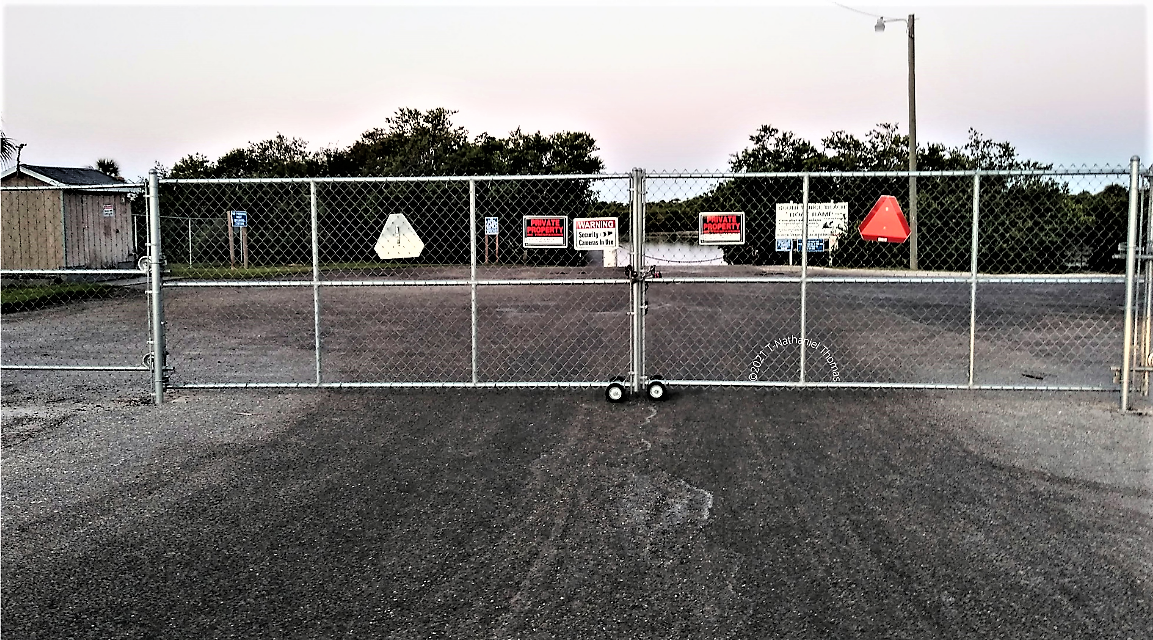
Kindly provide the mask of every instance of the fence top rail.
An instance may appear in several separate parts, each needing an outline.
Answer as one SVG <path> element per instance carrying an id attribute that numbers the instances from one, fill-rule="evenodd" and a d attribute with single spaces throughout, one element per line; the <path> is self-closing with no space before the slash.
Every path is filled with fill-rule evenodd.
<path id="1" fill-rule="evenodd" d="M 619 180 L 629 178 L 629 173 L 605 173 L 603 174 L 563 174 L 517 175 L 433 176 L 319 177 L 263 178 L 163 178 L 158 181 L 162 184 L 254 184 L 277 183 L 378 183 L 401 182 L 465 182 L 563 180 Z"/>
<path id="2" fill-rule="evenodd" d="M 135 192 L 144 189 L 146 185 L 142 183 L 120 183 L 122 184 L 98 185 L 28 186 L 0 186 L 0 190 L 5 191 L 101 191 L 124 192 Z"/>
<path id="3" fill-rule="evenodd" d="M 1125 176 L 1129 174 L 1128 168 L 1120 166 L 1038 169 L 984 170 L 980 169 L 964 170 L 824 171 L 796 172 L 655 171 L 646 173 L 646 177 L 659 179 L 678 178 L 690 179 L 789 178 L 813 177 L 820 178 L 850 178 L 965 177 L 980 176 L 1029 177 L 1060 176 Z M 252 178 L 162 178 L 158 181 L 163 184 L 262 184 L 285 183 L 363 183 L 420 182 L 471 182 L 558 180 L 614 180 L 629 179 L 630 173 L 602 173 L 596 174 L 483 175 L 459 176 L 380 176 Z M 26 187 L 22 189 L 44 189 L 40 187 Z M 139 188 L 144 185 L 128 185 Z"/>
<path id="4" fill-rule="evenodd" d="M 915 177 L 971 177 L 976 175 L 987 176 L 1010 176 L 1019 177 L 1042 176 L 1091 175 L 1126 176 L 1130 173 L 1126 167 L 1098 167 L 1010 170 L 926 170 L 910 171 L 906 170 L 886 171 L 823 171 L 801 172 L 680 172 L 672 171 L 646 172 L 646 178 L 694 178 L 717 179 L 752 178 L 853 177 L 890 177 L 894 178 Z"/>

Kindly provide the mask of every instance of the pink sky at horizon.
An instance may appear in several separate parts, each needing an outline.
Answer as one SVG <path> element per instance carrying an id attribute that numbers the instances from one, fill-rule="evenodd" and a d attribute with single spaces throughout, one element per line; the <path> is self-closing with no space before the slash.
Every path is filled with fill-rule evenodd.
<path id="1" fill-rule="evenodd" d="M 379 126 L 399 107 L 455 109 L 454 121 L 474 135 L 484 132 L 585 130 L 597 139 L 609 172 L 639 166 L 651 169 L 722 169 L 760 124 L 771 124 L 816 142 L 834 129 L 862 136 L 878 122 L 896 122 L 906 131 L 906 41 L 903 23 L 874 34 L 872 18 L 828 4 L 812 6 L 670 7 L 346 7 L 6 6 L 4 10 L 3 123 L 5 133 L 28 145 L 22 160 L 31 164 L 82 166 L 100 157 L 117 158 L 126 176 L 142 175 L 156 160 L 167 165 L 194 151 L 215 158 L 233 148 L 282 133 L 320 146 L 350 144 L 365 130 Z M 1024 157 L 1061 164 L 1122 164 L 1133 154 L 1149 155 L 1147 14 L 1143 6 L 916 6 L 918 140 L 962 144 L 969 128 L 1015 145 Z M 860 9 L 903 18 L 909 8 Z"/>

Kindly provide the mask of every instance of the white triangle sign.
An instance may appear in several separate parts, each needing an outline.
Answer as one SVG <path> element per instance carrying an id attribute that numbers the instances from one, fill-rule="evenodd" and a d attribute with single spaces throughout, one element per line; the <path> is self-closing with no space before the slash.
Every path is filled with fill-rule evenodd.
<path id="1" fill-rule="evenodd" d="M 381 234 L 374 248 L 378 256 L 382 259 L 391 259 L 419 257 L 425 245 L 417 234 L 415 230 L 403 214 L 389 214 Z"/>

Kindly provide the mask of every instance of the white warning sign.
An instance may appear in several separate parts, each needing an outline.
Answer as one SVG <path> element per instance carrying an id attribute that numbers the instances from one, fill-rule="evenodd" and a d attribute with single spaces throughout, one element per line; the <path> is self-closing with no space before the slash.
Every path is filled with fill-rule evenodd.
<path id="1" fill-rule="evenodd" d="M 378 256 L 382 259 L 391 259 L 419 257 L 425 245 L 417 234 L 415 230 L 403 214 L 389 214 L 381 234 L 374 248 Z"/>
<path id="2" fill-rule="evenodd" d="M 618 217 L 602 217 L 598 218 L 574 218 L 574 250 L 598 250 L 615 249 L 619 246 Z"/>
<path id="3" fill-rule="evenodd" d="M 808 239 L 831 239 L 839 237 L 847 227 L 848 202 L 829 202 L 827 203 L 808 203 Z M 775 236 L 776 240 L 791 239 L 799 241 L 802 237 L 802 226 L 804 215 L 802 203 L 776 203 Z"/>

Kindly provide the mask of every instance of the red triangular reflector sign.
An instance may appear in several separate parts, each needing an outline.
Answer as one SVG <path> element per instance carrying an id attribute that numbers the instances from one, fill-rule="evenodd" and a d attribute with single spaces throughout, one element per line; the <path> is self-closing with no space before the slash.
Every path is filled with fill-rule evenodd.
<path id="1" fill-rule="evenodd" d="M 882 195 L 858 228 L 862 239 L 868 241 L 896 243 L 904 243 L 910 235 L 910 229 L 897 201 L 894 196 Z"/>

